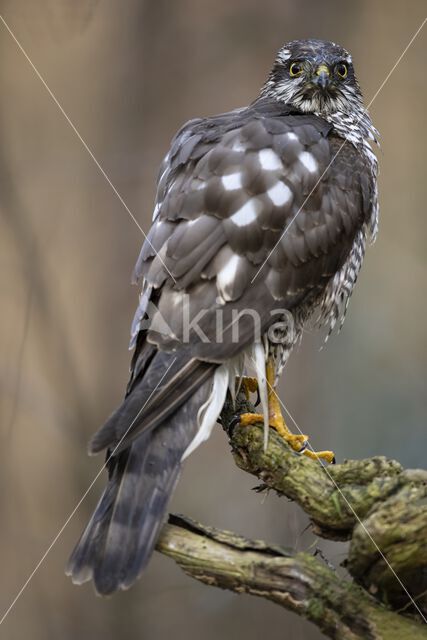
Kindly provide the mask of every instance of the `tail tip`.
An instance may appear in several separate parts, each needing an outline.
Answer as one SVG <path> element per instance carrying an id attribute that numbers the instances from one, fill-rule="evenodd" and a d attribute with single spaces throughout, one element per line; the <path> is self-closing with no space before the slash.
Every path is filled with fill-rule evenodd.
<path id="1" fill-rule="evenodd" d="M 108 447 L 109 443 L 104 440 L 106 440 L 101 430 L 94 434 L 94 435 L 90 440 L 87 446 L 87 452 L 89 456 L 94 456 L 101 452 Z"/>

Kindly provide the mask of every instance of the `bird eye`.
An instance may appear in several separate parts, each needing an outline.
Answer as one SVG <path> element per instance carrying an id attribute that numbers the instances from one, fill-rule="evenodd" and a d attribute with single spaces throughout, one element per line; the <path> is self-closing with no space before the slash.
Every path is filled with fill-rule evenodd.
<path id="1" fill-rule="evenodd" d="M 295 77 L 300 76 L 303 72 L 303 68 L 302 64 L 297 62 L 293 62 L 290 66 L 289 71 L 291 77 Z"/>
<path id="2" fill-rule="evenodd" d="M 347 77 L 348 73 L 348 69 L 347 65 L 343 63 L 340 63 L 336 65 L 336 72 L 340 78 L 344 79 Z"/>

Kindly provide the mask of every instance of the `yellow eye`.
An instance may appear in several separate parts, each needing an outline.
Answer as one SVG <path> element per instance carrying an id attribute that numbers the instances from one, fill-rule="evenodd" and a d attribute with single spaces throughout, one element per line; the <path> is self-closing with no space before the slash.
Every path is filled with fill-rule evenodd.
<path id="1" fill-rule="evenodd" d="M 336 65 L 336 72 L 340 78 L 344 79 L 347 77 L 348 73 L 348 69 L 347 65 L 343 63 L 340 63 Z"/>
<path id="2" fill-rule="evenodd" d="M 295 77 L 300 76 L 303 72 L 303 66 L 302 64 L 297 62 L 293 62 L 290 66 L 289 71 L 291 77 Z"/>

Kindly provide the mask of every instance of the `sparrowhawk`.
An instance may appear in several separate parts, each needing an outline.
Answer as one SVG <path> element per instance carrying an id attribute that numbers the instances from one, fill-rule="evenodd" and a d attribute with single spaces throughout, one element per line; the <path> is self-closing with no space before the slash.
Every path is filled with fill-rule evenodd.
<path id="1" fill-rule="evenodd" d="M 291 434 L 283 419 L 274 389 L 286 360 L 309 320 L 332 328 L 342 321 L 363 260 L 366 242 L 375 238 L 377 226 L 377 162 L 370 145 L 378 136 L 364 105 L 350 54 L 337 44 L 316 40 L 289 41 L 279 52 L 258 98 L 249 106 L 216 116 L 190 120 L 175 136 L 160 168 L 153 222 L 135 267 L 134 279 L 143 285 L 132 329 L 133 360 L 125 400 L 90 441 L 91 454 L 107 449 L 108 483 L 93 515 L 71 557 L 67 570 L 77 584 L 93 578 L 97 592 L 104 594 L 127 588 L 138 578 L 150 558 L 184 458 L 209 435 L 220 414 L 228 391 L 235 394 L 236 379 L 250 385 L 244 378 L 248 366 L 254 365 L 263 414 L 242 414 L 242 425 L 261 420 L 276 429 L 296 452 L 332 461 L 332 451 L 314 453 L 307 449 L 306 436 Z M 280 319 L 284 320 L 272 339 L 271 329 Z"/>

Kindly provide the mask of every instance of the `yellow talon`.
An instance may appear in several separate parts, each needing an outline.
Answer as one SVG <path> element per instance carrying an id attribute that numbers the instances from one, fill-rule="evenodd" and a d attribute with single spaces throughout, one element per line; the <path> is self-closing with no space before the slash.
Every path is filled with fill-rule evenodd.
<path id="1" fill-rule="evenodd" d="M 321 459 L 325 460 L 328 464 L 335 463 L 335 456 L 333 452 L 328 450 L 324 451 L 320 451 L 316 452 L 311 450 L 306 449 L 303 452 L 304 455 L 312 459 L 318 460 Z"/>
<path id="2" fill-rule="evenodd" d="M 308 436 L 301 434 L 294 434 L 289 431 L 281 416 L 281 422 L 276 415 L 275 417 L 270 419 L 269 424 L 270 427 L 275 429 L 278 433 L 291 447 L 295 452 L 304 452 L 305 447 L 308 440 Z M 262 414 L 254 413 L 243 413 L 240 417 L 240 426 L 248 426 L 264 422 L 264 418 Z"/>
<path id="3" fill-rule="evenodd" d="M 247 376 L 243 376 L 236 379 L 236 386 L 238 387 L 240 385 L 245 394 L 247 399 L 249 400 L 250 393 L 255 393 L 258 389 L 258 382 L 256 378 Z"/>
<path id="4" fill-rule="evenodd" d="M 301 434 L 293 434 L 286 425 L 281 409 L 277 394 L 274 389 L 275 368 L 272 359 L 269 359 L 266 366 L 268 403 L 269 411 L 269 426 L 275 429 L 280 436 L 285 440 L 294 451 L 301 453 L 309 458 L 318 460 L 321 459 L 329 463 L 334 463 L 335 458 L 333 451 L 321 451 L 317 452 L 307 449 L 308 436 Z M 264 418 L 262 414 L 254 413 L 245 413 L 240 416 L 240 425 L 245 426 L 252 425 L 260 422 L 264 423 Z M 250 391 L 256 391 L 258 387 L 256 378 L 243 377 L 242 381 L 242 385 L 248 398 Z"/>
<path id="5" fill-rule="evenodd" d="M 262 414 L 252 413 L 244 413 L 240 415 L 240 420 L 239 424 L 242 426 L 249 426 L 258 423 L 263 420 L 263 418 Z"/>

